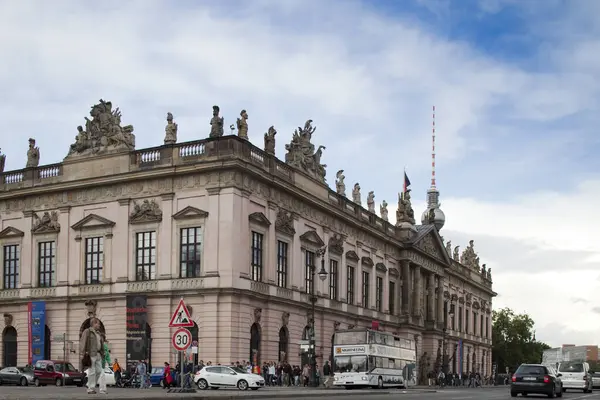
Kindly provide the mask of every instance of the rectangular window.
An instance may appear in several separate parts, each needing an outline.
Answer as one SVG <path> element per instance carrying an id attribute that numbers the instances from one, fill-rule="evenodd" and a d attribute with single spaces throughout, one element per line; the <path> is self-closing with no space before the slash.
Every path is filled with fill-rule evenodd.
<path id="1" fill-rule="evenodd" d="M 305 281 L 306 293 L 313 294 L 313 273 L 315 266 L 315 253 L 307 250 L 305 252 Z"/>
<path id="2" fill-rule="evenodd" d="M 20 253 L 19 250 L 19 245 L 8 245 L 4 246 L 3 251 L 3 289 L 16 289 L 18 284 L 19 264 Z"/>
<path id="3" fill-rule="evenodd" d="M 147 232 L 140 232 L 136 234 L 136 280 L 141 281 L 152 280 L 156 279 L 156 231 L 149 231 Z"/>
<path id="4" fill-rule="evenodd" d="M 263 276 L 263 251 L 264 235 L 258 232 L 252 231 L 252 235 L 251 252 L 252 256 L 251 269 L 251 279 L 255 281 L 262 282 Z"/>
<path id="5" fill-rule="evenodd" d="M 278 241 L 277 256 L 277 283 L 278 287 L 287 288 L 288 262 L 288 243 L 282 241 Z"/>
<path id="6" fill-rule="evenodd" d="M 461 332 L 463 331 L 463 309 L 464 308 L 460 307 L 458 309 L 458 331 Z"/>
<path id="7" fill-rule="evenodd" d="M 56 252 L 56 241 L 49 241 L 47 242 L 38 242 L 38 277 L 39 287 L 50 287 L 54 285 L 55 264 Z"/>
<path id="8" fill-rule="evenodd" d="M 334 260 L 330 260 L 329 265 L 330 263 L 329 274 L 329 299 L 338 301 L 338 261 Z"/>
<path id="9" fill-rule="evenodd" d="M 353 305 L 355 302 L 355 268 L 350 266 L 347 266 L 347 288 L 346 299 L 348 304 Z"/>
<path id="10" fill-rule="evenodd" d="M 389 313 L 393 315 L 395 312 L 395 295 L 396 297 L 395 290 L 395 282 L 391 281 L 389 281 L 389 290 L 388 297 L 389 295 L 388 303 L 388 307 Z"/>
<path id="11" fill-rule="evenodd" d="M 93 237 L 85 239 L 85 284 L 97 284 L 101 283 L 103 266 L 103 237 Z"/>
<path id="12" fill-rule="evenodd" d="M 376 276 L 376 310 L 380 312 L 382 311 L 383 301 L 383 278 L 378 276 L 377 278 Z"/>
<path id="13" fill-rule="evenodd" d="M 473 329 L 472 334 L 475 335 L 477 334 L 477 313 L 474 311 L 472 311 L 473 321 Z"/>
<path id="14" fill-rule="evenodd" d="M 480 316 L 480 324 L 479 328 L 480 332 L 479 333 L 482 338 L 484 337 L 484 316 L 482 313 Z"/>
<path id="15" fill-rule="evenodd" d="M 369 286 L 370 275 L 368 272 L 364 271 L 362 273 L 362 305 L 364 308 L 368 308 L 369 306 L 370 290 L 369 292 L 370 284 Z"/>
<path id="16" fill-rule="evenodd" d="M 200 227 L 190 227 L 180 229 L 180 278 L 190 278 L 199 277 L 201 273 L 201 252 L 202 232 Z"/>
<path id="17" fill-rule="evenodd" d="M 485 337 L 489 339 L 490 338 L 489 325 L 489 317 L 486 317 L 485 320 L 486 321 L 485 328 Z"/>

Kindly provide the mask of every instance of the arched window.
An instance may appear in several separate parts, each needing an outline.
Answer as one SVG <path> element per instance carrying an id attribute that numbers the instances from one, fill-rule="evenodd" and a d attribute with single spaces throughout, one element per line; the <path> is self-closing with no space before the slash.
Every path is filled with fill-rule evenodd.
<path id="1" fill-rule="evenodd" d="M 17 343 L 17 333 L 16 329 L 12 326 L 6 326 L 3 332 L 3 367 L 16 367 L 17 365 L 18 344 Z"/>
<path id="2" fill-rule="evenodd" d="M 285 326 L 280 329 L 279 334 L 279 349 L 278 358 L 280 362 L 284 362 L 288 360 L 289 337 L 288 330 Z"/>
<path id="3" fill-rule="evenodd" d="M 261 333 L 261 329 L 258 323 L 254 323 L 251 327 L 250 350 L 249 359 L 252 365 L 256 366 L 260 365 L 260 355 Z"/>
<path id="4" fill-rule="evenodd" d="M 53 359 L 52 358 L 51 354 L 51 345 L 52 343 L 51 332 L 50 328 L 46 325 L 45 325 L 44 346 L 44 359 L 49 360 Z"/>

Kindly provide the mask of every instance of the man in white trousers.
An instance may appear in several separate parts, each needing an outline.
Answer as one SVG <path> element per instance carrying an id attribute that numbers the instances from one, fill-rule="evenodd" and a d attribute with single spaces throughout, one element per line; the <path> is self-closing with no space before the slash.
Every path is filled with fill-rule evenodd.
<path id="1" fill-rule="evenodd" d="M 106 383 L 103 374 L 102 361 L 104 357 L 104 341 L 100 330 L 100 321 L 96 318 L 92 318 L 90 322 L 90 327 L 84 330 L 81 336 L 80 343 L 80 353 L 82 356 L 89 355 L 91 362 L 88 372 L 87 394 L 96 394 L 95 388 L 98 383 L 100 386 L 100 393 L 106 394 Z"/>

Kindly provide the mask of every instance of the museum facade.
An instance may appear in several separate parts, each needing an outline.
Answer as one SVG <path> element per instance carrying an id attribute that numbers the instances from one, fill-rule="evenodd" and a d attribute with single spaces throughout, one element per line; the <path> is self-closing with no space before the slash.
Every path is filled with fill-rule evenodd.
<path id="1" fill-rule="evenodd" d="M 461 254 L 440 236 L 435 200 L 419 225 L 415 221 L 408 190 L 399 200 L 395 225 L 388 221 L 386 204 L 377 216 L 370 192 L 365 209 L 361 204 L 359 187 L 347 198 L 341 170 L 333 190 L 324 183 L 325 168 L 320 162 L 322 147 L 315 150 L 311 121 L 294 133 L 283 162 L 275 156 L 275 128 L 266 132 L 264 151 L 248 141 L 244 115 L 237 135 L 223 136 L 222 121 L 216 108 L 209 139 L 177 144 L 177 126 L 169 116 L 164 146 L 136 151 L 132 126 L 122 127 L 109 101 L 93 106 L 90 119 L 61 164 L 39 166 L 39 151 L 32 142 L 26 169 L 0 173 L 0 247 L 3 273 L 0 294 L 0 310 L 4 317 L 0 351 L 2 365 L 24 365 L 34 359 L 67 359 L 78 365 L 78 338 L 92 316 L 100 319 L 115 359 L 133 361 L 149 357 L 154 364 L 175 360 L 168 321 L 182 297 L 196 325 L 191 329 L 199 360 L 223 363 L 248 360 L 302 362 L 302 347 L 312 321 L 311 300 L 315 300 L 314 328 L 319 365 L 329 358 L 335 330 L 374 326 L 416 341 L 421 374 L 435 369 L 444 357 L 451 371 L 491 373 L 491 309 L 493 296 L 491 273 L 480 264 L 472 241 Z M 323 264 L 328 275 L 322 281 L 317 274 Z"/>

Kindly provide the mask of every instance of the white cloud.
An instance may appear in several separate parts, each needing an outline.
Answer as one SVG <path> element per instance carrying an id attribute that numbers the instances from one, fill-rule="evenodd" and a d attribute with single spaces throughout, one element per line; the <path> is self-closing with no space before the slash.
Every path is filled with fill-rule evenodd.
<path id="1" fill-rule="evenodd" d="M 134 125 L 139 149 L 162 143 L 166 111 L 174 113 L 182 141 L 207 137 L 212 104 L 220 105 L 228 127 L 242 108 L 249 110 L 250 139 L 260 147 L 265 129 L 274 124 L 278 131 L 278 156 L 295 128 L 311 117 L 316 123 L 315 143 L 327 145 L 323 160 L 328 164 L 329 182 L 333 184 L 335 171 L 345 169 L 348 197 L 354 182 L 361 182 L 364 204 L 368 191 L 375 190 L 377 203 L 386 198 L 390 217 L 393 222 L 403 166 L 408 166 L 415 186 L 420 186 L 414 175 L 424 176 L 429 168 L 431 105 L 437 105 L 438 159 L 450 175 L 461 176 L 466 168 L 478 169 L 470 158 L 477 153 L 494 160 L 493 167 L 517 171 L 537 168 L 561 147 L 545 137 L 548 122 L 597 109 L 600 90 L 596 54 L 597 39 L 570 35 L 593 16 L 576 8 L 558 24 L 532 23 L 532 33 L 550 32 L 535 61 L 544 68 L 528 69 L 487 55 L 465 41 L 454 42 L 435 34 L 412 16 L 377 15 L 366 5 L 355 2 L 256 1 L 249 3 L 178 3 L 180 8 L 159 0 L 91 3 L 61 0 L 48 3 L 24 0 L 18 2 L 0 1 L 0 68 L 2 143 L 9 170 L 24 167 L 28 136 L 37 138 L 44 163 L 60 162 L 90 106 L 102 96 L 123 110 L 123 123 Z M 442 191 L 442 201 L 447 220 L 448 238 L 464 246 L 468 238 L 474 238 L 483 258 L 493 268 L 500 297 L 496 304 L 527 305 L 535 318 L 548 324 L 547 310 L 536 302 L 527 302 L 529 291 L 550 296 L 556 293 L 545 280 L 534 280 L 545 262 L 559 282 L 592 284 L 586 269 L 600 261 L 594 241 L 600 217 L 593 204 L 600 194 L 600 184 L 592 179 L 571 192 L 516 193 L 512 201 L 489 202 Z M 493 140 L 500 137 L 521 155 L 521 138 L 544 143 L 529 157 L 507 160 L 496 157 Z M 517 287 L 502 270 L 513 271 L 518 259 L 526 259 L 536 273 L 518 280 L 534 285 Z M 593 132 L 595 115 L 584 128 L 554 129 L 574 143 Z M 480 11 L 495 13 L 505 2 L 483 1 Z M 434 10 L 440 18 L 448 17 L 449 1 Z M 580 289 L 564 288 L 564 299 L 580 295 Z M 569 314 L 560 319 L 566 324 L 580 322 Z M 510 187 L 501 187 L 498 195 L 516 191 Z M 418 220 L 425 205 L 414 205 Z M 577 265 L 562 265 L 571 257 Z M 413 198 L 425 196 L 415 191 Z"/>

